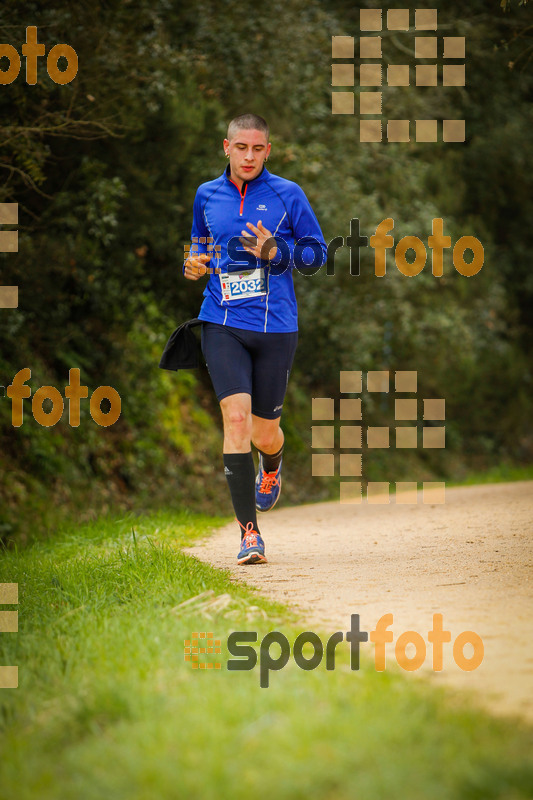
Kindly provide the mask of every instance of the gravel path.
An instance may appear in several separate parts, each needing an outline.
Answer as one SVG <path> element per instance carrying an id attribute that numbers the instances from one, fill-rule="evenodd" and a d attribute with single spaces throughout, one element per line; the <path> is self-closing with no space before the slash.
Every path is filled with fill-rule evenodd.
<path id="1" fill-rule="evenodd" d="M 372 631 L 383 614 L 392 613 L 394 642 L 387 646 L 387 665 L 396 665 L 394 645 L 403 631 L 420 632 L 428 648 L 423 668 L 405 675 L 430 674 L 436 683 L 444 681 L 473 693 L 494 713 L 516 713 L 533 721 L 533 481 L 447 489 L 445 505 L 423 504 L 420 496 L 417 505 L 369 505 L 348 505 L 332 502 L 282 509 L 259 515 L 260 530 L 266 543 L 267 564 L 242 567 L 235 565 L 239 536 L 235 521 L 186 551 L 216 567 L 230 569 L 234 579 L 251 584 L 264 596 L 291 604 L 301 616 L 302 628 L 327 634 L 350 628 L 350 614 L 359 613 L 362 630 Z M 484 643 L 484 661 L 475 671 L 462 671 L 454 661 L 452 644 L 461 631 L 475 631 Z M 427 635 L 432 626 L 434 613 L 443 614 L 444 628 L 451 631 L 451 643 L 444 645 L 443 671 L 432 671 L 432 649 Z M 373 644 L 361 644 L 362 657 L 373 658 Z M 474 650 L 467 644 L 463 652 L 468 658 Z M 407 646 L 407 657 L 414 655 L 414 645 Z"/>

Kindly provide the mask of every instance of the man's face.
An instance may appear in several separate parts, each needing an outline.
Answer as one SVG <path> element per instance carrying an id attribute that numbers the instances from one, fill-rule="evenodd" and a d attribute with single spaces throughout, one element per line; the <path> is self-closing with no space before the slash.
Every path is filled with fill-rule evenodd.
<path id="1" fill-rule="evenodd" d="M 224 151 L 229 154 L 231 176 L 234 181 L 249 181 L 255 178 L 261 172 L 265 158 L 269 155 L 271 147 L 264 132 L 254 129 L 249 130 L 239 130 L 231 140 L 224 139 Z"/>

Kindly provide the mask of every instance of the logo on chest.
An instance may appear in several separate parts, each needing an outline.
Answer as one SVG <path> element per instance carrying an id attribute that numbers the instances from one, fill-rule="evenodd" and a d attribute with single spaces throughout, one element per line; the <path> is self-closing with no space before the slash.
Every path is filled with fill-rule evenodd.
<path id="1" fill-rule="evenodd" d="M 259 204 L 256 210 L 264 211 L 267 210 L 267 206 L 264 204 Z"/>

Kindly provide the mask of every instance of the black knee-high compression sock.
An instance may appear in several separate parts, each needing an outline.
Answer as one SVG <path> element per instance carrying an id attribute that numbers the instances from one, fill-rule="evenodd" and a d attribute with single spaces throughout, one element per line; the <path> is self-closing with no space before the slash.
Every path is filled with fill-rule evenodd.
<path id="1" fill-rule="evenodd" d="M 277 453 L 273 454 L 267 454 L 262 451 L 258 449 L 258 451 L 261 455 L 263 459 L 263 469 L 267 472 L 273 472 L 277 470 L 281 462 L 283 454 L 284 446 L 283 443 L 281 449 Z"/>
<path id="2" fill-rule="evenodd" d="M 223 454 L 224 469 L 237 519 L 240 524 L 241 539 L 248 524 L 252 522 L 253 530 L 259 533 L 257 522 L 257 515 L 255 503 L 255 469 L 252 452 Z"/>

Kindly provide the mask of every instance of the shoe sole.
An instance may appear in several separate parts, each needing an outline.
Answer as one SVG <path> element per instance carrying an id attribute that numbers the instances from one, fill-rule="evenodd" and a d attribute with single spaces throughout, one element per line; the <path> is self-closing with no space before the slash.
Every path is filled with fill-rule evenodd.
<path id="1" fill-rule="evenodd" d="M 261 563 L 267 563 L 267 559 L 265 555 L 258 552 L 253 552 L 248 554 L 242 558 L 237 560 L 238 565 L 250 564 Z"/>
<path id="2" fill-rule="evenodd" d="M 273 504 L 268 508 L 264 509 L 260 508 L 256 503 L 256 510 L 262 513 L 266 513 L 274 508 L 280 497 L 281 494 L 282 480 L 280 475 L 279 484 L 279 492 L 277 497 Z"/>

